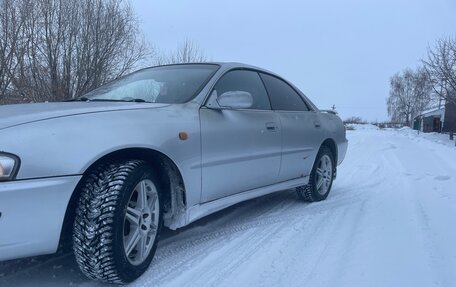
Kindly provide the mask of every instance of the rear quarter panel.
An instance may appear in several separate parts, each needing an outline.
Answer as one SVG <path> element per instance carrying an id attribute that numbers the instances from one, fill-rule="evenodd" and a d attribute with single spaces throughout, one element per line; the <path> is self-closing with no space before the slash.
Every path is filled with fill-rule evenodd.
<path id="1" fill-rule="evenodd" d="M 345 127 L 341 119 L 337 115 L 330 113 L 323 112 L 319 112 L 319 114 L 321 125 L 324 130 L 326 139 L 332 139 L 335 141 L 338 151 L 338 160 L 337 165 L 341 164 L 345 157 L 346 152 L 348 144 L 346 137 L 346 132 Z"/>

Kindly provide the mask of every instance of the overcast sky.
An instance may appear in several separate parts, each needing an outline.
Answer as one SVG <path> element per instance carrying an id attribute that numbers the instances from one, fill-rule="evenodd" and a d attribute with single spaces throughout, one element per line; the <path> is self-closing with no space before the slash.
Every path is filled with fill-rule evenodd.
<path id="1" fill-rule="evenodd" d="M 279 74 L 296 85 L 321 109 L 328 109 L 334 104 L 341 117 L 358 116 L 371 121 L 387 119 L 386 100 L 389 90 L 389 77 L 407 67 L 415 68 L 426 55 L 427 47 L 443 36 L 456 35 L 456 0 L 372 0 L 294 1 L 240 0 L 218 1 L 209 0 L 169 1 L 132 0 L 133 6 L 141 21 L 141 26 L 148 41 L 165 51 L 174 49 L 187 38 L 193 39 L 212 61 L 229 61 L 242 62 L 268 69 Z"/>

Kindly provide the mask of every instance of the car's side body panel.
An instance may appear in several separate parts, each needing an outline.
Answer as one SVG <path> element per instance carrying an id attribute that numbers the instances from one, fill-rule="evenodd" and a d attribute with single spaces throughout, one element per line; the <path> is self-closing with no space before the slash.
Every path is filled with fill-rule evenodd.
<path id="1" fill-rule="evenodd" d="M 202 146 L 202 202 L 207 202 L 244 191 L 276 183 L 278 177 L 281 159 L 281 131 L 278 116 L 272 111 L 242 110 L 215 110 L 203 108 L 200 111 Z M 275 125 L 273 130 L 267 125 Z"/>

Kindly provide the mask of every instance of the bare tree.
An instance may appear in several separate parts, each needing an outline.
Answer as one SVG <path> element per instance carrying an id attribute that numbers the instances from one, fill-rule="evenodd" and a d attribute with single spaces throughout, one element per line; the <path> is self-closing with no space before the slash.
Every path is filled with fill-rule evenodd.
<path id="1" fill-rule="evenodd" d="M 205 54 L 203 50 L 193 41 L 187 37 L 184 42 L 179 45 L 176 50 L 172 51 L 170 54 L 157 56 L 155 60 L 155 64 L 158 65 L 185 63 L 205 62 L 209 60 L 208 59 Z"/>
<path id="2" fill-rule="evenodd" d="M 17 49 L 20 44 L 21 39 L 20 32 L 22 30 L 24 23 L 24 18 L 20 11 L 21 6 L 15 5 L 15 0 L 0 0 L 0 102 L 7 96 L 11 94 L 13 88 L 12 84 L 18 65 L 17 57 L 19 52 Z"/>
<path id="3" fill-rule="evenodd" d="M 131 8 L 126 0 L 0 0 L 0 27 L 2 34 L 0 38 L 0 95 L 16 96 L 29 101 L 62 100 L 79 96 L 101 85 L 130 71 L 148 55 L 150 51 L 138 30 L 138 23 Z"/>
<path id="4" fill-rule="evenodd" d="M 431 80 L 432 81 L 434 93 L 440 98 L 451 102 L 456 103 L 456 36 L 438 40 L 434 48 L 428 48 L 428 57 L 423 62 Z"/>
<path id="5" fill-rule="evenodd" d="M 132 10 L 130 6 L 117 0 L 87 0 L 86 11 L 82 11 L 88 19 L 84 26 L 80 27 L 83 37 L 76 44 L 76 49 L 82 51 L 77 60 L 76 70 L 78 77 L 78 81 L 75 85 L 75 89 L 74 94 L 79 95 L 100 85 L 111 79 L 119 77 L 129 71 L 150 52 L 142 38 L 137 37 L 139 33 L 137 24 Z M 89 39 L 85 42 L 83 39 Z"/>
<path id="6" fill-rule="evenodd" d="M 423 68 L 419 68 L 415 71 L 408 69 L 404 70 L 402 73 L 398 73 L 393 76 L 390 81 L 390 95 L 387 100 L 388 113 L 392 121 L 406 124 L 410 127 L 413 117 L 428 107 L 431 102 L 431 96 L 432 86 L 427 73 Z"/>

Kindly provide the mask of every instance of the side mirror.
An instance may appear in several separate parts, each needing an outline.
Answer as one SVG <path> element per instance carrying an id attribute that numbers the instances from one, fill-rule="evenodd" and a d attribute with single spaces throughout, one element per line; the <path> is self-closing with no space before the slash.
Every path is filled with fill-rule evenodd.
<path id="1" fill-rule="evenodd" d="M 229 91 L 220 95 L 215 99 L 220 107 L 220 108 L 237 109 L 247 109 L 252 107 L 253 103 L 253 99 L 252 95 L 248 92 L 244 91 Z"/>

